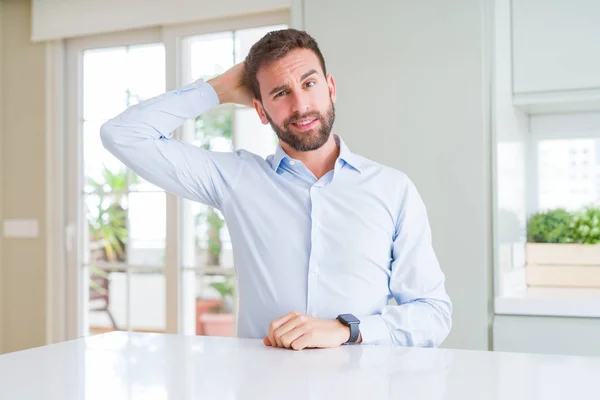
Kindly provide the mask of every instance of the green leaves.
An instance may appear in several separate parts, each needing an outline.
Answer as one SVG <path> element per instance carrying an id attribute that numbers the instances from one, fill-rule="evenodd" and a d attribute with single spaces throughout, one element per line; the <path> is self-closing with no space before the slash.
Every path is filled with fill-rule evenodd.
<path id="1" fill-rule="evenodd" d="M 574 212 L 569 212 L 564 209 L 555 209 L 537 213 L 531 216 L 528 221 L 527 232 L 528 242 L 537 243 L 566 243 L 595 244 L 600 243 L 600 207 L 590 207 Z"/>
<path id="2" fill-rule="evenodd" d="M 571 213 L 563 209 L 556 209 L 543 212 L 539 212 L 535 214 L 529 219 L 527 229 L 528 242 L 537 243 L 570 243 L 570 226 L 572 219 Z"/>
<path id="3" fill-rule="evenodd" d="M 233 111 L 228 109 L 223 109 L 203 114 L 195 119 L 196 137 L 202 140 L 202 144 L 201 147 L 207 150 L 211 150 L 211 140 L 214 138 L 219 137 L 227 139 L 230 141 L 232 140 L 233 124 Z"/>
<path id="4" fill-rule="evenodd" d="M 110 169 L 105 167 L 102 172 L 102 181 L 97 181 L 89 177 L 88 184 L 98 196 L 98 209 L 88 216 L 88 226 L 90 234 L 90 240 L 102 244 L 104 252 L 105 261 L 112 262 L 120 262 L 125 261 L 125 248 L 128 236 L 127 227 L 127 210 L 122 207 L 121 200 L 126 196 L 129 185 L 137 182 L 137 176 L 128 176 L 126 168 L 113 173 Z"/>
<path id="5" fill-rule="evenodd" d="M 217 290 L 222 297 L 224 298 L 228 296 L 233 296 L 234 282 L 234 281 L 231 277 L 227 277 L 225 281 L 223 282 L 216 282 L 210 283 L 210 286 Z"/>
<path id="6" fill-rule="evenodd" d="M 572 231 L 571 234 L 574 243 L 591 244 L 600 243 L 600 208 L 594 207 L 588 207 L 583 210 L 574 214 L 571 226 Z"/>

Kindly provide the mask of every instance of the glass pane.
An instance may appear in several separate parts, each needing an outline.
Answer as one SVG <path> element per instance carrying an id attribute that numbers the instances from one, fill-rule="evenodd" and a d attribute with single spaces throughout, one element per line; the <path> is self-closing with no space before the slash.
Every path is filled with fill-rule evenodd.
<path id="1" fill-rule="evenodd" d="M 234 129 L 236 149 L 244 149 L 265 158 L 269 155 L 274 153 L 277 145 L 277 137 L 270 125 L 263 125 L 254 109 L 246 108 L 239 108 L 235 110 Z"/>
<path id="2" fill-rule="evenodd" d="M 193 144 L 208 150 L 217 151 L 233 151 L 233 121 L 234 109 L 221 107 L 198 116 L 195 122 L 194 137 L 192 141 Z"/>
<path id="3" fill-rule="evenodd" d="M 123 73 L 127 70 L 127 47 L 122 47 L 87 50 L 83 52 L 83 119 L 88 120 L 105 120 L 113 117 L 125 109 L 127 102 L 127 74 Z"/>
<path id="4" fill-rule="evenodd" d="M 83 269 L 84 287 L 88 288 L 87 299 L 87 308 L 88 322 L 86 327 L 92 335 L 118 330 L 127 330 L 127 316 L 126 312 L 127 308 L 126 297 L 127 292 L 126 281 L 127 277 L 125 272 L 121 271 L 110 271 L 95 266 L 91 266 Z"/>
<path id="5" fill-rule="evenodd" d="M 131 327 L 133 331 L 142 332 L 155 332 L 162 333 L 166 332 L 166 286 L 165 277 L 162 272 L 146 271 L 139 272 L 135 271 L 130 273 L 131 279 L 130 285 L 131 291 L 130 299 L 131 303 L 130 313 L 131 317 Z"/>
<path id="6" fill-rule="evenodd" d="M 221 33 L 195 36 L 186 38 L 183 43 L 185 49 L 189 49 L 190 61 L 190 70 L 191 80 L 194 81 L 201 78 L 206 80 L 223 73 L 234 65 L 234 53 L 233 32 L 223 32 Z"/>
<path id="7" fill-rule="evenodd" d="M 96 180 L 101 178 L 105 169 L 115 172 L 123 165 L 103 147 L 99 135 L 100 127 L 107 119 L 115 117 L 129 106 L 163 93 L 166 89 L 165 84 L 165 53 L 163 44 L 150 44 L 148 45 L 126 46 L 113 48 L 88 50 L 84 52 L 83 112 L 84 116 L 83 128 L 84 136 L 83 144 L 84 148 L 84 173 L 86 177 Z M 136 190 L 145 191 L 155 191 L 160 189 L 138 177 L 134 180 L 129 181 Z"/>
<path id="8" fill-rule="evenodd" d="M 149 45 L 133 46 L 129 47 L 127 62 L 127 84 L 129 105 L 133 105 L 158 95 L 164 93 L 166 89 L 165 70 L 165 52 L 163 44 L 151 44 Z"/>
<path id="9" fill-rule="evenodd" d="M 128 200 L 126 195 L 118 195 L 92 194 L 84 196 L 84 202 L 86 210 L 86 218 L 88 238 L 84 243 L 84 264 L 93 264 L 99 262 L 109 262 L 113 263 L 124 262 L 127 260 L 127 245 L 128 237 L 127 220 Z"/>
<path id="10" fill-rule="evenodd" d="M 192 328 L 191 334 L 211 336 L 235 336 L 236 332 L 235 301 L 235 277 L 231 275 L 216 274 L 212 275 L 205 274 L 197 270 L 186 269 L 182 271 L 183 296 L 184 310 L 185 325 Z"/>
<path id="11" fill-rule="evenodd" d="M 166 302 L 166 293 L 165 278 L 163 272 L 138 272 L 122 270 L 108 270 L 93 266 L 84 269 L 89 288 L 88 299 L 88 325 L 90 334 L 97 334 L 117 330 L 129 330 L 141 332 L 166 332 L 165 306 Z"/>
<path id="12" fill-rule="evenodd" d="M 588 205 L 600 204 L 600 139 L 562 139 L 560 140 L 544 140 L 538 143 L 538 171 L 539 176 L 538 195 L 540 209 L 548 209 L 562 207 L 569 209 L 578 209 Z"/>
<path id="13" fill-rule="evenodd" d="M 83 52 L 83 114 L 84 120 L 105 120 L 116 116 L 128 106 L 165 92 L 165 59 L 164 46 L 160 44 L 150 44 L 148 45 L 126 46 L 110 48 L 87 50 Z"/>
<path id="14" fill-rule="evenodd" d="M 166 196 L 164 192 L 159 192 L 139 193 L 133 192 L 129 194 L 129 220 L 128 261 L 129 265 L 148 266 L 161 266 L 165 264 L 166 222 Z"/>
<path id="15" fill-rule="evenodd" d="M 99 132 L 103 121 L 87 121 L 83 123 L 83 130 L 84 138 L 83 142 L 84 150 L 84 175 L 87 179 L 84 183 L 84 188 L 86 192 L 94 191 L 106 184 L 110 185 L 118 183 L 110 181 L 111 174 L 116 174 L 120 177 L 125 178 L 126 170 L 122 163 L 105 149 L 101 142 Z M 113 191 L 118 189 L 113 186 L 113 190 L 103 189 L 106 191 Z M 118 190 L 125 190 L 127 187 L 119 187 Z M 127 180 L 123 179 L 121 183 L 125 184 Z"/>
<path id="16" fill-rule="evenodd" d="M 89 193 L 103 191 L 107 192 L 146 191 L 163 191 L 160 188 L 148 182 L 127 168 L 115 157 L 104 148 L 100 140 L 99 131 L 103 122 L 99 121 L 87 121 L 83 122 L 84 132 L 84 174 L 85 178 L 84 187 L 84 192 Z"/>
<path id="17" fill-rule="evenodd" d="M 223 217 L 220 211 L 196 202 L 184 200 L 182 210 L 182 223 L 183 227 L 182 244 L 182 262 L 185 267 L 196 267 L 203 266 L 212 267 L 233 268 L 233 254 L 230 235 Z"/>
<path id="18" fill-rule="evenodd" d="M 276 25 L 274 26 L 269 26 L 246 29 L 235 31 L 235 63 L 238 63 L 244 60 L 253 44 L 259 40 L 269 32 L 277 30 L 286 29 L 287 25 Z"/>

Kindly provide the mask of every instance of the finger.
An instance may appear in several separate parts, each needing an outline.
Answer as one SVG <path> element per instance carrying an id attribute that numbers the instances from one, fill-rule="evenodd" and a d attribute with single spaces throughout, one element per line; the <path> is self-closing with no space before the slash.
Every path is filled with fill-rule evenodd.
<path id="1" fill-rule="evenodd" d="M 291 343 L 291 348 L 295 350 L 300 350 L 311 347 L 314 347 L 314 344 L 312 342 L 313 336 L 313 332 L 311 331 L 307 331 Z"/>
<path id="2" fill-rule="evenodd" d="M 269 327 L 268 336 L 270 342 L 273 346 L 277 346 L 278 345 L 276 340 L 275 339 L 274 335 L 274 331 L 287 321 L 296 316 L 300 314 L 294 311 L 272 321 Z"/>
<path id="3" fill-rule="evenodd" d="M 301 325 L 306 322 L 306 315 L 297 315 L 282 325 L 274 331 L 274 337 L 276 342 L 278 346 L 290 348 L 283 343 L 282 337 L 297 327 Z"/>
<path id="4" fill-rule="evenodd" d="M 300 324 L 288 332 L 282 335 L 280 339 L 284 348 L 291 349 L 292 347 L 292 343 L 300 337 L 307 332 L 308 328 L 306 324 Z"/>
<path id="5" fill-rule="evenodd" d="M 263 340 L 264 345 L 267 346 L 272 346 L 270 340 L 268 336 L 265 336 L 265 338 Z"/>

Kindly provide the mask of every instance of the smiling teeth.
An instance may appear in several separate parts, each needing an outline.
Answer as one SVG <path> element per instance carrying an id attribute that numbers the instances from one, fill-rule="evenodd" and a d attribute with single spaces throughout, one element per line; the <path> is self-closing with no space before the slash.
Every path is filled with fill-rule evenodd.
<path id="1" fill-rule="evenodd" d="M 310 120 L 310 121 L 302 122 L 296 122 L 297 125 L 302 126 L 309 124 L 314 121 Z"/>

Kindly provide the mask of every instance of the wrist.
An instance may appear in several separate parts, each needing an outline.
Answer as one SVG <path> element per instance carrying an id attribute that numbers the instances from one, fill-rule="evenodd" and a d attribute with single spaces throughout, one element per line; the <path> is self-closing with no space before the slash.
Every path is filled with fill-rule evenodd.
<path id="1" fill-rule="evenodd" d="M 207 83 L 211 85 L 215 91 L 217 95 L 219 100 L 219 104 L 223 104 L 229 102 L 227 98 L 227 91 L 223 83 L 219 78 L 221 77 L 219 76 L 216 77 L 211 79 L 206 82 Z"/>
<path id="2" fill-rule="evenodd" d="M 335 322 L 340 333 L 340 337 L 342 341 L 342 343 L 346 343 L 350 338 L 351 334 L 351 330 L 350 327 L 344 324 L 338 320 L 337 319 L 333 321 Z"/>
<path id="3" fill-rule="evenodd" d="M 352 314 L 339 314 L 337 320 L 346 328 L 345 335 L 346 341 L 343 343 L 360 343 L 362 340 L 359 326 L 361 321 Z"/>

